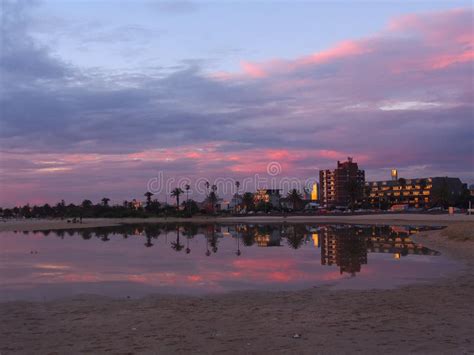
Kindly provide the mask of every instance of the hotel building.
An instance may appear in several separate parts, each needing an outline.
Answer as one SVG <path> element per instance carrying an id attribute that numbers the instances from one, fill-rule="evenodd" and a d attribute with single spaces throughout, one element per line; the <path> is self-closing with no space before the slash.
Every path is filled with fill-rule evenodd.
<path id="1" fill-rule="evenodd" d="M 364 170 L 360 170 L 357 163 L 354 162 L 350 156 L 346 162 L 337 161 L 337 168 L 334 170 L 321 170 L 319 174 L 320 182 L 320 194 L 319 199 L 324 206 L 348 206 L 350 202 L 350 195 L 348 189 L 348 183 L 351 181 L 356 181 L 361 188 L 358 194 L 360 199 L 363 197 L 363 188 L 365 181 L 365 174 Z"/>
<path id="2" fill-rule="evenodd" d="M 459 178 L 441 177 L 435 177 L 411 179 L 396 178 L 399 176 L 392 171 L 392 180 L 368 182 L 365 183 L 365 192 L 369 203 L 375 207 L 379 207 L 383 204 L 393 205 L 402 204 L 417 208 L 423 207 L 428 208 L 435 205 L 443 198 L 448 201 L 454 202 L 461 197 L 464 189 L 464 185 Z"/>

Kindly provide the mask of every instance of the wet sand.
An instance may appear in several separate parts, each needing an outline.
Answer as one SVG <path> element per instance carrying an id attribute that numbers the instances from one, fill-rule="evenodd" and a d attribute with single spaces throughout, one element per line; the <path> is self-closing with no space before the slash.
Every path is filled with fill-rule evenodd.
<path id="1" fill-rule="evenodd" d="M 0 304 L 0 354 L 16 353 L 39 354 L 112 353 L 116 354 L 137 353 L 251 353 L 258 354 L 266 352 L 293 353 L 439 353 L 461 354 L 474 352 L 474 246 L 474 223 L 470 220 L 444 220 L 455 216 L 437 216 L 433 220 L 402 218 L 403 223 L 444 224 L 449 225 L 448 229 L 420 233 L 416 237 L 417 241 L 465 262 L 464 272 L 429 283 L 421 283 L 392 290 L 331 290 L 324 287 L 295 292 L 245 292 L 214 296 L 196 297 L 152 296 L 141 299 L 113 299 L 101 297 L 82 297 L 44 302 L 8 302 Z M 344 217 L 347 223 L 362 223 L 359 219 L 355 222 L 352 217 Z M 377 219 L 371 218 L 372 223 L 384 223 Z"/>

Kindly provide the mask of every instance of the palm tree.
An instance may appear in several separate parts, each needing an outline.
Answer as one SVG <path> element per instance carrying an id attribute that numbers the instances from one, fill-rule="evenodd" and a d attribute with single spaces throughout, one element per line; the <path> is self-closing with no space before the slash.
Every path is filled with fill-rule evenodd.
<path id="1" fill-rule="evenodd" d="M 235 181 L 235 185 L 236 189 L 234 197 L 234 213 L 236 212 L 237 208 L 237 201 L 238 195 L 240 184 L 240 182 L 239 181 Z"/>
<path id="2" fill-rule="evenodd" d="M 208 198 L 209 203 L 212 205 L 212 211 L 214 214 L 215 210 L 215 207 L 217 203 L 218 199 L 218 197 L 215 191 L 211 191 Z"/>
<path id="3" fill-rule="evenodd" d="M 189 198 L 189 192 L 190 188 L 191 188 L 189 184 L 187 184 L 185 185 L 186 195 L 186 199 L 188 202 Z"/>
<path id="4" fill-rule="evenodd" d="M 148 191 L 143 195 L 146 197 L 147 208 L 148 207 L 151 205 L 151 198 L 154 194 Z"/>
<path id="5" fill-rule="evenodd" d="M 189 201 L 189 191 L 191 187 L 189 184 L 187 184 L 185 185 L 186 197 L 186 202 L 185 207 L 188 212 L 189 212 L 189 205 L 188 207 Z"/>
<path id="6" fill-rule="evenodd" d="M 178 187 L 176 187 L 171 193 L 171 197 L 175 197 L 176 199 L 176 205 L 178 211 L 179 209 L 179 201 L 180 195 L 184 193 L 182 189 Z"/>
<path id="7" fill-rule="evenodd" d="M 292 203 L 293 207 L 294 210 L 296 210 L 298 206 L 299 207 L 302 202 L 302 196 L 300 192 L 298 190 L 294 189 L 289 192 L 288 192 L 287 196 Z"/>
<path id="8" fill-rule="evenodd" d="M 106 197 L 105 197 L 101 199 L 103 206 L 108 207 L 108 202 L 109 204 L 110 199 Z"/>

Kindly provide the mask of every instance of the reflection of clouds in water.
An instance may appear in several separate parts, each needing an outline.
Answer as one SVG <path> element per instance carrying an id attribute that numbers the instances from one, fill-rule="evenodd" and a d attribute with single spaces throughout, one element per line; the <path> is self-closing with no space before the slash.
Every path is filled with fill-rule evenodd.
<path id="1" fill-rule="evenodd" d="M 37 268 L 42 269 L 61 270 L 65 270 L 70 269 L 70 266 L 65 265 L 53 264 L 35 264 L 34 267 Z"/>
<path id="2" fill-rule="evenodd" d="M 400 245 L 411 252 L 435 253 L 427 248 L 419 249 L 407 236 L 410 231 L 383 227 L 313 225 L 201 225 L 197 226 L 181 225 L 143 225 L 108 227 L 84 230 L 54 231 L 34 235 L 3 233 L 2 242 L 6 247 L 3 253 L 8 256 L 5 260 L 15 260 L 15 262 L 2 262 L 1 281 L 7 288 L 19 283 L 36 287 L 46 284 L 65 285 L 73 290 L 83 287 L 80 292 L 88 292 L 94 283 L 94 292 L 100 293 L 100 285 L 112 283 L 125 285 L 118 295 L 137 285 L 149 287 L 156 292 L 192 293 L 197 294 L 247 289 L 290 289 L 311 287 L 330 282 L 345 283 L 348 278 L 358 275 L 351 283 L 367 287 L 376 287 L 387 284 L 386 280 L 406 277 L 431 277 L 439 274 L 439 268 L 448 265 L 443 258 L 421 255 L 402 256 L 400 260 L 393 260 L 394 239 Z M 178 237 L 180 243 L 191 251 L 188 255 L 184 249 L 177 251 L 172 248 Z M 206 251 L 214 246 L 218 246 L 216 252 L 206 256 Z M 39 250 L 38 254 L 32 255 L 24 251 Z M 314 233 L 318 233 L 318 243 L 314 243 Z M 146 241 L 151 241 L 152 246 L 146 248 Z M 241 252 L 240 256 L 235 255 L 238 248 Z M 248 244 L 242 243 L 246 237 Z"/>

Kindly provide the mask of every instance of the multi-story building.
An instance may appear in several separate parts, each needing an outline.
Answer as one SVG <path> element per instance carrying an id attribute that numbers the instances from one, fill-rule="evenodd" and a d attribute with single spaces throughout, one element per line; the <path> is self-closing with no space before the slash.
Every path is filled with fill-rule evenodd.
<path id="1" fill-rule="evenodd" d="M 365 174 L 364 170 L 360 170 L 357 163 L 354 162 L 350 156 L 346 162 L 337 161 L 337 168 L 334 170 L 320 170 L 320 194 L 319 198 L 321 203 L 325 206 L 347 206 L 351 203 L 352 195 L 350 184 L 352 184 L 360 187 L 356 193 L 356 199 L 362 199 L 363 195 L 363 188 L 365 181 Z"/>
<path id="2" fill-rule="evenodd" d="M 418 208 L 424 207 L 428 208 L 438 204 L 455 203 L 462 195 L 465 187 L 459 178 L 441 177 L 430 177 L 428 178 L 406 179 L 402 178 L 383 181 L 366 182 L 365 187 L 365 194 L 370 204 L 375 207 L 389 206 L 399 204 L 403 204 Z"/>

